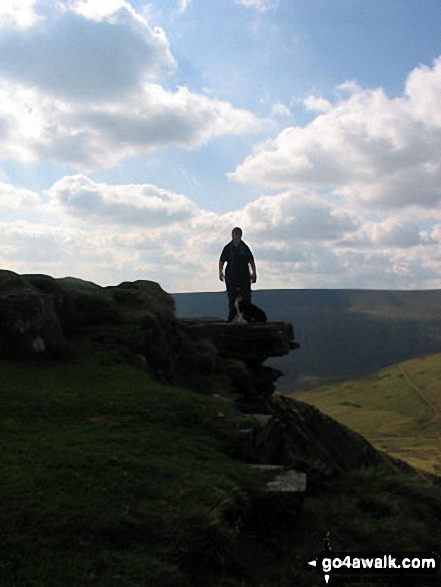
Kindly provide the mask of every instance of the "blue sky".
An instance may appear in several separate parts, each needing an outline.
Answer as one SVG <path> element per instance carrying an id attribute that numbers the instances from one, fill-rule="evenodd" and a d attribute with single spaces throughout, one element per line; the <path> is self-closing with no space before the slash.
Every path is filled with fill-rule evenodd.
<path id="1" fill-rule="evenodd" d="M 441 5 L 438 0 L 168 0 L 146 3 L 133 0 L 13 0 L 1 2 L 0 13 L 0 222 L 1 267 L 20 273 L 44 273 L 57 277 L 71 275 L 103 285 L 150 278 L 170 292 L 223 290 L 217 271 L 218 257 L 234 226 L 239 225 L 256 258 L 258 273 L 256 289 L 303 288 L 441 289 Z"/>

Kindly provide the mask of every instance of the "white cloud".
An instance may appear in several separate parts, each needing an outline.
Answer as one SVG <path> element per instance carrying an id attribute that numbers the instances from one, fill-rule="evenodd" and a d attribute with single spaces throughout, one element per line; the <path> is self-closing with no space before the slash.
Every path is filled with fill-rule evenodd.
<path id="1" fill-rule="evenodd" d="M 430 238 L 435 242 L 440 245 L 441 245 L 441 222 L 434 225 L 430 235 Z"/>
<path id="2" fill-rule="evenodd" d="M 202 145 L 212 137 L 246 132 L 259 129 L 259 121 L 248 111 L 237 109 L 227 102 L 211 99 L 182 87 L 169 92 L 157 84 L 146 84 L 141 92 L 124 102 L 79 106 L 60 100 L 55 100 L 36 90 L 4 82 L 0 89 L 0 142 L 2 158 L 23 161 L 51 161 L 76 166 L 82 169 L 92 169 L 112 166 L 127 156 L 149 152 L 154 149 L 173 145 L 188 149 Z"/>
<path id="3" fill-rule="evenodd" d="M 431 68 L 419 67 L 410 74 L 406 88 L 407 96 L 399 99 L 389 99 L 382 90 L 363 90 L 352 84 L 346 88 L 351 93 L 332 106 L 310 97 L 306 100 L 307 107 L 320 106 L 323 112 L 305 127 L 288 127 L 275 138 L 258 146 L 231 175 L 234 179 L 244 182 L 253 182 L 273 188 L 324 188 L 331 190 L 348 201 L 372 207 L 397 208 L 414 205 L 433 207 L 441 201 L 441 118 L 439 107 L 441 99 L 441 58 Z"/>
<path id="4" fill-rule="evenodd" d="M 356 217 L 342 209 L 337 205 L 332 206 L 329 202 L 310 191 L 298 189 L 271 196 L 263 196 L 243 208 L 239 215 L 240 223 L 248 228 L 249 233 L 257 240 L 276 242 L 311 242 L 335 240 L 341 238 L 343 234 L 353 232 L 357 227 L 358 221 Z M 233 216 L 238 217 L 238 211 L 225 215 L 233 220 Z"/>
<path id="5" fill-rule="evenodd" d="M 374 243 L 380 246 L 391 246 L 399 248 L 406 248 L 416 246 L 421 243 L 421 237 L 419 228 L 416 223 L 412 222 L 405 223 L 392 221 L 388 219 L 380 223 L 379 223 L 373 228 L 372 239 Z"/>
<path id="6" fill-rule="evenodd" d="M 348 245 L 358 245 L 368 247 L 372 246 L 386 248 L 407 248 L 417 246 L 423 242 L 423 236 L 420 227 L 413 220 L 404 221 L 396 217 L 389 217 L 375 222 L 369 220 L 363 223 L 358 231 L 344 237 L 342 242 Z"/>
<path id="7" fill-rule="evenodd" d="M 56 276 L 75 275 L 104 285 L 142 278 L 158 281 L 168 291 L 203 291 L 224 289 L 217 276 L 217 264 L 222 247 L 229 241 L 232 227 L 239 224 L 244 230 L 244 239 L 254 251 L 258 269 L 258 288 L 338 287 L 413 288 L 441 287 L 441 210 L 432 210 L 422 217 L 400 212 L 368 219 L 347 209 L 337 200 L 328 200 L 308 190 L 287 191 L 271 196 L 263 196 L 239 209 L 222 214 L 201 210 L 190 198 L 150 185 L 113 185 L 95 182 L 86 175 L 62 177 L 48 191 L 41 194 L 2 183 L 0 187 L 0 243 L 3 266 L 20 273 L 40 272 Z"/>
<path id="8" fill-rule="evenodd" d="M 0 29 L 5 28 L 18 28 L 25 29 L 30 27 L 40 20 L 42 18 L 33 10 L 38 0 L 3 0 L 0 4 Z"/>
<path id="9" fill-rule="evenodd" d="M 34 214 L 36 208 L 41 204 L 42 200 L 39 194 L 30 190 L 15 187 L 2 181 L 0 184 L 0 209 L 3 218 L 6 213 L 18 213 L 29 212 L 30 214 Z"/>
<path id="10" fill-rule="evenodd" d="M 128 225 L 134 227 L 141 226 L 145 228 L 153 228 L 178 222 L 188 221 L 197 211 L 195 205 L 185 196 L 174 194 L 148 184 L 130 185 L 116 185 L 98 184 L 83 175 L 65 177 L 54 184 L 48 191 L 48 195 L 61 205 L 64 211 L 89 223 Z"/>
<path id="11" fill-rule="evenodd" d="M 277 8 L 280 0 L 236 0 L 236 4 L 242 5 L 248 8 L 253 8 L 260 12 L 265 12 L 269 10 L 273 10 Z"/>
<path id="12" fill-rule="evenodd" d="M 406 94 L 409 98 L 411 102 L 413 112 L 416 118 L 421 120 L 426 125 L 430 127 L 441 128 L 441 112 L 439 106 L 439 101 L 441 93 L 441 56 L 435 60 L 432 68 L 422 65 L 412 71 L 408 78 L 406 85 Z"/>
<path id="13" fill-rule="evenodd" d="M 184 87 L 172 87 L 177 63 L 164 30 L 153 26 L 153 7 L 136 10 L 129 0 L 21 0 L 8 0 L 0 6 L 0 152 L 3 159 L 24 162 L 53 162 L 78 168 L 85 174 L 63 176 L 42 194 L 6 184 L 7 174 L 0 171 L 0 241 L 3 265 L 20 273 L 41 272 L 57 276 L 74 275 L 103 284 L 141 278 L 157 280 L 167 291 L 222 290 L 217 273 L 218 257 L 234 226 L 239 224 L 257 259 L 259 288 L 288 287 L 333 287 L 416 288 L 441 287 L 441 57 L 431 67 L 419 66 L 409 75 L 403 97 L 391 100 L 382 89 L 364 89 L 352 81 L 337 86 L 335 104 L 312 94 L 301 101 L 316 119 L 302 127 L 289 126 L 273 139 L 262 144 L 231 174 L 236 180 L 258 183 L 274 191 L 224 215 L 201 209 L 189 197 L 148 184 L 111 185 L 88 178 L 85 172 L 117 164 L 125 158 L 172 146 L 189 149 L 203 145 L 213 137 L 261 130 L 260 121 L 250 112 Z M 278 7 L 276 0 L 237 0 L 238 4 L 257 11 L 255 27 L 267 24 L 264 12 Z M 264 98 L 272 116 L 290 116 L 290 108 L 276 99 Z M 191 0 L 174 0 L 174 15 L 186 13 Z"/>
<path id="14" fill-rule="evenodd" d="M 271 107 L 271 114 L 274 116 L 290 116 L 291 114 L 289 107 L 284 104 L 280 102 L 276 102 L 278 103 L 274 103 Z"/>
<path id="15" fill-rule="evenodd" d="M 120 10 L 123 9 L 127 10 L 134 15 L 136 14 L 131 5 L 131 4 L 123 0 L 107 0 L 104 2 L 101 0 L 68 0 L 66 3 L 66 9 L 70 10 L 89 19 L 99 21 L 112 16 Z"/>
<path id="16" fill-rule="evenodd" d="M 285 104 L 279 100 L 275 100 L 270 95 L 266 95 L 261 97 L 259 101 L 262 104 L 264 104 L 270 107 L 271 115 L 274 116 L 291 116 L 291 112 L 290 107 Z"/>
<path id="17" fill-rule="evenodd" d="M 163 29 L 153 28 L 123 0 L 102 3 L 78 0 L 62 6 L 42 26 L 38 24 L 26 30 L 0 31 L 0 145 L 2 158 L 21 161 L 48 161 L 75 166 L 83 170 L 108 167 L 116 164 L 125 157 L 149 152 L 169 145 L 192 148 L 202 145 L 212 137 L 255 130 L 260 128 L 259 120 L 248 111 L 235 108 L 226 101 L 215 100 L 182 87 L 172 90 L 166 89 L 153 78 L 171 74 L 176 64 Z"/>
<path id="18" fill-rule="evenodd" d="M 303 101 L 305 107 L 309 110 L 314 110 L 319 111 L 326 112 L 332 109 L 332 104 L 327 100 L 323 98 L 312 96 L 314 95 L 308 95 Z"/>
<path id="19" fill-rule="evenodd" d="M 179 15 L 184 14 L 187 10 L 191 2 L 191 0 L 179 0 L 178 3 L 178 7 L 177 12 Z"/>
<path id="20" fill-rule="evenodd" d="M 6 79 L 28 87 L 36 88 L 59 99 L 91 102 L 106 101 L 129 95 L 140 89 L 145 81 L 156 79 L 164 73 L 173 71 L 176 65 L 163 30 L 157 27 L 153 28 L 126 8 L 121 8 L 111 17 L 89 18 L 71 11 L 62 12 L 46 20 L 43 27 L 36 25 L 29 29 L 4 31 L 0 33 L 0 74 Z"/>
<path id="21" fill-rule="evenodd" d="M 1 234 L 0 241 L 3 255 L 10 263 L 19 264 L 24 268 L 22 272 L 31 272 L 34 265 L 46 263 L 50 266 L 55 266 L 59 269 L 58 264 L 69 262 L 75 255 L 73 235 L 68 233 L 65 229 L 41 225 L 27 221 L 22 220 L 8 223 L 1 222 Z"/>
<path id="22" fill-rule="evenodd" d="M 336 93 L 341 98 L 355 93 L 359 93 L 363 91 L 362 86 L 355 80 L 348 80 L 338 85 L 335 89 Z"/>

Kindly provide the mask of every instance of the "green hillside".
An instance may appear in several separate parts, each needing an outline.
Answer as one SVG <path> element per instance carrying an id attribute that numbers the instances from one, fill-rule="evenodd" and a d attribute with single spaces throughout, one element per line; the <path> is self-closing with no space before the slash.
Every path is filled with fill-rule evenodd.
<path id="1" fill-rule="evenodd" d="M 441 290 L 422 291 L 338 290 L 258 290 L 253 293 L 253 301 L 266 311 L 269 320 L 283 320 L 294 324 L 295 340 L 302 346 L 296 353 L 277 359 L 272 359 L 270 364 L 285 373 L 278 383 L 280 389 L 286 392 L 314 387 L 327 382 L 364 375 L 392 364 L 429 353 L 441 352 Z M 174 294 L 178 316 L 226 316 L 226 294 L 222 292 L 209 293 Z"/>
<path id="2" fill-rule="evenodd" d="M 234 409 L 228 372 L 212 345 L 188 340 L 175 319 L 173 301 L 158 285 L 144 280 L 107 289 L 75 279 L 55 280 L 46 276 L 22 276 L 0 271 L 0 443 L 0 522 L 2 530 L 0 573 L 2 587 L 148 587 L 274 587 L 317 587 L 323 585 L 323 577 L 306 564 L 321 553 L 324 534 L 330 530 L 333 550 L 376 551 L 432 551 L 440 537 L 441 501 L 438 481 L 376 451 L 361 436 L 304 403 L 280 396 L 273 399 L 273 408 L 282 429 L 273 463 L 307 473 L 306 493 L 270 493 L 265 486 L 273 474 L 249 466 L 264 462 L 267 439 L 258 448 L 249 442 L 259 423 Z M 29 344 L 42 331 L 47 352 L 42 353 L 42 344 Z M 418 585 L 431 585 L 430 580 L 418 575 Z M 379 584 L 366 578 L 364 585 Z"/>
<path id="3" fill-rule="evenodd" d="M 357 431 L 380 449 L 417 467 L 441 475 L 441 354 L 434 354 L 413 359 L 387 368 L 364 378 L 345 381 L 339 384 L 324 386 L 314 390 L 292 394 L 297 399 L 310 403 L 342 423 Z"/>

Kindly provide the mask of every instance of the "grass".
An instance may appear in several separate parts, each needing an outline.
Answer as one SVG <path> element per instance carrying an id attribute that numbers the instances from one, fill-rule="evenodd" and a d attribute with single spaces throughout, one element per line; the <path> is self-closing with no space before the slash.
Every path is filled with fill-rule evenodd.
<path id="1" fill-rule="evenodd" d="M 441 499 L 435 487 L 374 468 L 362 469 L 340 475 L 309 491 L 300 511 L 298 497 L 267 495 L 263 490 L 263 477 L 240 460 L 239 429 L 249 427 L 249 419 L 235 411 L 225 399 L 156 383 L 140 371 L 123 364 L 103 364 L 89 357 L 69 364 L 43 365 L 0 363 L 0 408 L 1 446 L 0 521 L 2 529 L 1 587 L 76 587 L 80 585 L 106 587 L 174 586 L 265 587 L 276 584 L 282 587 L 317 587 L 323 584 L 322 576 L 310 572 L 306 562 L 321 552 L 323 532 L 330 530 L 335 548 L 354 550 L 430 549 L 439 529 Z"/>
<path id="2" fill-rule="evenodd" d="M 398 365 L 391 366 L 367 377 L 324 386 L 312 391 L 296 392 L 292 396 L 315 406 L 338 421 L 360 433 L 378 448 L 406 461 L 414 466 L 435 474 L 441 474 L 441 420 L 436 410 L 441 410 L 441 354 L 435 354 L 410 360 Z M 421 394 L 425 397 L 429 404 L 422 399 Z"/>
<path id="3" fill-rule="evenodd" d="M 158 385 L 141 373 L 124 365 L 100 366 L 89 361 L 76 364 L 40 367 L 2 363 L 0 372 L 1 454 L 0 514 L 3 542 L 0 564 L 3 585 L 17 586 L 102 585 L 185 585 L 188 578 L 182 571 L 191 559 L 194 570 L 201 566 L 192 560 L 206 529 L 211 528 L 212 568 L 218 563 L 216 549 L 228 543 L 229 524 L 223 518 L 247 492 L 247 488 L 256 476 L 247 466 L 228 455 L 232 440 L 243 419 L 224 400 L 199 395 L 185 390 Z"/>

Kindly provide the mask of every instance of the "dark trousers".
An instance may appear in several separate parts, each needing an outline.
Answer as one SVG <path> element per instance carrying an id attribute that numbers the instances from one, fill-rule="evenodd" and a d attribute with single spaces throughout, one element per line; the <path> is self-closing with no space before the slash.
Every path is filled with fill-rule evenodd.
<path id="1" fill-rule="evenodd" d="M 240 279 L 236 278 L 226 275 L 226 283 L 229 305 L 229 314 L 228 319 L 231 320 L 235 317 L 236 314 L 235 301 L 238 295 L 241 295 L 246 303 L 251 303 L 251 284 L 250 277 Z"/>

